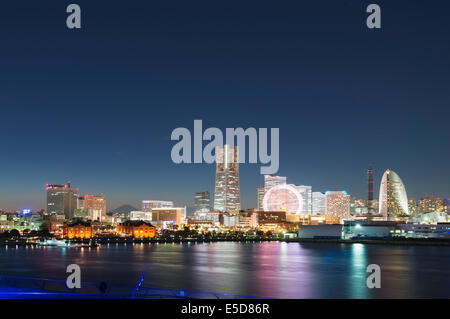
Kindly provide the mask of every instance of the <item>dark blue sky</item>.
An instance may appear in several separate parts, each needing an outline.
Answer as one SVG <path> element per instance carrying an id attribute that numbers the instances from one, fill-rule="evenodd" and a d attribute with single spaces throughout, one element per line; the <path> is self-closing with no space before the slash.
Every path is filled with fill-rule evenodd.
<path id="1" fill-rule="evenodd" d="M 44 183 L 63 183 L 69 179 L 83 193 L 105 193 L 109 208 L 128 203 L 136 205 L 143 199 L 165 199 L 192 206 L 194 191 L 214 190 L 215 165 L 200 164 L 176 165 L 171 162 L 171 131 L 178 126 L 193 129 L 193 119 L 202 119 L 204 127 L 280 127 L 280 175 L 288 176 L 288 182 L 313 186 L 313 190 L 344 189 L 359 197 L 366 194 L 365 169 L 373 162 L 377 189 L 383 171 L 390 167 L 403 178 L 409 196 L 420 197 L 426 195 L 449 196 L 450 180 L 449 158 L 450 72 L 450 31 L 449 6 L 446 1 L 362 1 L 358 0 L 300 1 L 80 1 L 47 1 L 3 0 L 0 4 L 0 146 L 0 208 L 45 208 Z M 243 207 L 255 207 L 256 188 L 264 182 L 257 165 L 241 165 L 241 194 Z M 365 25 L 365 6 L 374 2 L 382 7 L 382 30 L 369 30 Z M 66 5 L 77 2 L 82 8 L 82 30 L 66 29 Z"/>

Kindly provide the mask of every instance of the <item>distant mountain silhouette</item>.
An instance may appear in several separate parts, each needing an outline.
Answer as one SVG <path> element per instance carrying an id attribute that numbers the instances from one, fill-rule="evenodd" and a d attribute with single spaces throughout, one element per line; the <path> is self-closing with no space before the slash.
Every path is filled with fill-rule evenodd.
<path id="1" fill-rule="evenodd" d="M 119 213 L 128 213 L 131 211 L 138 211 L 138 209 L 130 205 L 123 205 L 119 207 L 114 209 L 107 212 L 107 215 L 112 216 Z"/>

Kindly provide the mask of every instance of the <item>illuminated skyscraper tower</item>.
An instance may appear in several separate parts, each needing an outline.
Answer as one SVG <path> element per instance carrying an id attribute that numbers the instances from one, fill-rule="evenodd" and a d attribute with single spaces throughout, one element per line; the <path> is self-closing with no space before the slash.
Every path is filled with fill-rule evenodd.
<path id="1" fill-rule="evenodd" d="M 50 214 L 64 214 L 66 219 L 72 219 L 74 216 L 74 212 L 77 208 L 78 194 L 78 188 L 71 188 L 70 182 L 66 183 L 68 184 L 62 185 L 50 184 L 46 184 L 47 198 L 47 212 Z"/>
<path id="2" fill-rule="evenodd" d="M 393 171 L 388 169 L 384 173 L 381 181 L 379 199 L 379 213 L 385 218 L 389 220 L 394 220 L 397 218 L 401 218 L 405 216 L 409 216 L 408 202 L 405 187 L 400 177 Z"/>
<path id="3" fill-rule="evenodd" d="M 374 184 L 373 175 L 373 170 L 371 165 L 370 165 L 367 171 L 368 189 L 368 195 L 367 208 L 368 206 L 367 220 L 371 221 L 372 214 L 375 212 L 374 207 L 374 193 L 373 188 Z"/>
<path id="4" fill-rule="evenodd" d="M 214 210 L 224 212 L 234 210 L 240 210 L 241 206 L 240 201 L 239 172 L 238 153 L 238 147 L 236 146 L 224 145 L 216 147 L 216 177 L 214 201 Z"/>
<path id="5" fill-rule="evenodd" d="M 209 212 L 210 210 L 210 193 L 207 191 L 203 191 L 205 192 L 196 192 L 195 195 L 195 212 L 203 213 L 205 212 Z"/>

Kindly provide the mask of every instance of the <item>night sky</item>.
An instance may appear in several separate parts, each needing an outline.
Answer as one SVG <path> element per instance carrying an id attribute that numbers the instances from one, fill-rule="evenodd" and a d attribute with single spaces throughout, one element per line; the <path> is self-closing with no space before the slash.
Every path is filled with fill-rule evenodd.
<path id="1" fill-rule="evenodd" d="M 409 196 L 419 198 L 426 195 L 450 196 L 450 150 L 448 146 L 450 109 L 450 6 L 447 1 L 363 1 L 359 0 L 299 1 L 208 0 L 178 1 L 57 1 L 1 0 L 0 5 L 0 95 L 1 120 L 0 131 L 0 208 L 11 210 L 28 207 L 35 209 L 45 208 L 45 183 L 64 183 L 69 180 L 85 194 L 106 194 L 109 209 L 126 203 L 138 206 L 141 199 L 174 200 L 177 204 L 192 206 L 195 191 L 214 190 L 215 166 L 204 164 L 173 164 L 170 157 L 172 129 L 179 127 L 193 128 L 193 119 L 202 119 L 204 128 L 280 127 L 280 175 L 287 176 L 289 183 L 311 185 L 314 191 L 343 188 L 356 197 L 366 197 L 366 169 L 370 162 L 374 165 L 376 196 L 383 171 L 391 167 L 403 179 Z M 242 207 L 256 207 L 256 188 L 264 183 L 257 164 L 245 164 L 240 169 Z M 366 27 L 366 5 L 377 2 L 382 8 L 382 30 L 371 30 Z M 71 3 L 80 4 L 82 11 L 82 30 L 69 30 L 66 26 L 66 6 Z"/>

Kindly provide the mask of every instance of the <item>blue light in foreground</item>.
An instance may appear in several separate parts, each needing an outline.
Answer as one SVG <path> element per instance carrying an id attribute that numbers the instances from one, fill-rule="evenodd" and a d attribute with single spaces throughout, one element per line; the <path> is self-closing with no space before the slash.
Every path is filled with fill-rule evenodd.
<path id="1" fill-rule="evenodd" d="M 26 215 L 31 214 L 32 210 L 30 209 L 24 209 L 21 211 L 21 215 Z"/>

